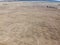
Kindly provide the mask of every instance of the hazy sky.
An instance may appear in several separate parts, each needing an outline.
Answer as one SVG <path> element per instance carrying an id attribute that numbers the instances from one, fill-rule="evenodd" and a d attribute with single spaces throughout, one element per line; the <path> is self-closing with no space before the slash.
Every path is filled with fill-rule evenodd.
<path id="1" fill-rule="evenodd" d="M 1 1 L 60 1 L 60 0 L 0 0 Z"/>

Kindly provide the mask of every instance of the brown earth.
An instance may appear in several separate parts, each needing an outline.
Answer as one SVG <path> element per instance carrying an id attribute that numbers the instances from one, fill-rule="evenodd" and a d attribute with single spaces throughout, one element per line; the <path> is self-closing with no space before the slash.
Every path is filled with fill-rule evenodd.
<path id="1" fill-rule="evenodd" d="M 6 3 L 2 4 L 4 3 L 0 4 L 0 45 L 60 45 L 60 10 L 56 9 L 48 8 L 44 8 L 37 6 L 21 6 L 9 3 L 10 4 L 4 4 Z"/>

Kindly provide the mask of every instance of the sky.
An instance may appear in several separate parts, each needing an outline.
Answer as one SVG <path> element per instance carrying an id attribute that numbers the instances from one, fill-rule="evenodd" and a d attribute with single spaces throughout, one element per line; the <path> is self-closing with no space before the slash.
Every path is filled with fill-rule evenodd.
<path id="1" fill-rule="evenodd" d="M 0 0 L 1 1 L 60 1 L 60 0 Z"/>

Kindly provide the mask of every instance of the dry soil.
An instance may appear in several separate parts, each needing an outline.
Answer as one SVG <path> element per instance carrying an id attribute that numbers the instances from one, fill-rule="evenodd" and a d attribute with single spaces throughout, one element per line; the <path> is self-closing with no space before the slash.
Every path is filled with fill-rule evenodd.
<path id="1" fill-rule="evenodd" d="M 21 6 L 22 3 L 21 2 L 19 3 L 14 3 L 8 2 L 10 3 L 0 3 L 0 45 L 60 45 L 60 10 L 51 8 L 45 8 L 41 7 L 34 5 L 36 6 L 22 6 L 24 5 Z"/>

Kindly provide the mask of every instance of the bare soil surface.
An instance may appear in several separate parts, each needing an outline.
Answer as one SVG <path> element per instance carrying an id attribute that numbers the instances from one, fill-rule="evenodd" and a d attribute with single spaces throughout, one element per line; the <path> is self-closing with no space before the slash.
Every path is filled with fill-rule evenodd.
<path id="1" fill-rule="evenodd" d="M 13 2 L 13 4 L 9 3 L 8 4 L 2 3 L 0 5 L 0 45 L 60 45 L 60 10 L 56 9 L 48 8 L 44 8 L 37 6 L 20 6 L 20 2 L 19 5 L 15 5 Z"/>

